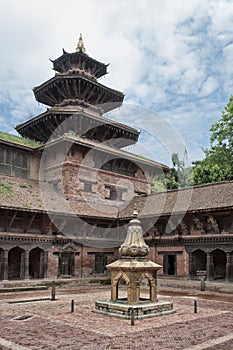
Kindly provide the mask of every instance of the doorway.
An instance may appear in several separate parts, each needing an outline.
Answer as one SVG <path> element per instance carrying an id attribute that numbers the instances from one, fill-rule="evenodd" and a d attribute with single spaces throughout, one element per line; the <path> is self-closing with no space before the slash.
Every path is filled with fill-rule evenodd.
<path id="1" fill-rule="evenodd" d="M 165 254 L 163 257 L 163 269 L 164 275 L 166 275 L 173 276 L 177 274 L 176 267 L 176 255 L 174 254 Z"/>

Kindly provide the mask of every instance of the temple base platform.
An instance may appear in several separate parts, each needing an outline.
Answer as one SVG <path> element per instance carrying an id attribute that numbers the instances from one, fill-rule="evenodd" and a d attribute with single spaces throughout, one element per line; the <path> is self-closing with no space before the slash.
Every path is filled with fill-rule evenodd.
<path id="1" fill-rule="evenodd" d="M 94 312 L 102 314 L 109 316 L 116 317 L 124 319 L 131 319 L 132 310 L 134 310 L 134 319 L 141 319 L 160 316 L 174 313 L 176 312 L 173 308 L 173 304 L 170 302 L 145 302 L 134 304 L 129 304 L 123 301 L 95 301 L 95 308 Z"/>

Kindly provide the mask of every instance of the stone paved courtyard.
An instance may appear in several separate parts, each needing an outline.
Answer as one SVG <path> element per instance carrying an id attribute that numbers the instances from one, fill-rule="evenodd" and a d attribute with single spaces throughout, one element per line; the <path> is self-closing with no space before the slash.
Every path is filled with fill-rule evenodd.
<path id="1" fill-rule="evenodd" d="M 180 350 L 184 349 L 197 350 L 205 349 L 218 350 L 233 350 L 233 297 L 220 297 L 203 295 L 159 295 L 159 301 L 173 301 L 175 314 L 135 321 L 135 326 L 130 325 L 130 321 L 113 318 L 93 313 L 95 300 L 107 300 L 111 297 L 109 287 L 90 286 L 87 288 L 57 289 L 56 301 L 45 300 L 50 297 L 50 291 L 11 293 L 0 294 L 0 349 L 4 350 L 11 349 L 17 350 L 40 349 L 86 350 L 123 349 L 139 349 Z M 69 311 L 72 298 L 75 302 L 74 314 Z M 197 313 L 194 313 L 193 301 L 197 299 Z M 27 302 L 32 299 L 46 299 L 44 300 Z"/>

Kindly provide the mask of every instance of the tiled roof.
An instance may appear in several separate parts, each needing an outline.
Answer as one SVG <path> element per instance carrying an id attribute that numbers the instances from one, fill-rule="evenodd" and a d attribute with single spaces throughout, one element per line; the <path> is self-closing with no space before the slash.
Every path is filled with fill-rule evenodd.
<path id="1" fill-rule="evenodd" d="M 141 216 L 149 217 L 154 216 L 169 215 L 172 213 L 180 213 L 224 209 L 233 208 L 233 181 L 229 182 L 224 182 L 205 185 L 171 191 L 154 193 L 148 196 L 141 196 L 137 197 L 120 213 L 120 217 L 131 217 L 135 206 L 138 208 Z"/>
<path id="2" fill-rule="evenodd" d="M 95 120 L 101 124 L 106 124 L 113 126 L 118 127 L 129 132 L 136 133 L 134 134 L 139 135 L 140 132 L 136 129 L 125 124 L 123 124 L 107 117 L 103 116 L 96 112 L 97 108 L 93 106 L 91 106 L 85 110 L 84 109 L 77 106 L 65 106 L 61 107 L 52 107 L 48 109 L 44 112 L 16 126 L 16 130 L 20 130 L 21 128 L 31 124 L 32 122 L 36 122 L 51 115 L 67 115 L 69 116 L 73 114 L 81 114 L 91 119 Z"/>
<path id="3" fill-rule="evenodd" d="M 111 146 L 110 146 L 103 142 L 103 143 L 84 138 L 79 136 L 73 136 L 69 134 L 63 134 L 65 135 L 61 137 L 51 141 L 41 147 L 40 149 L 43 149 L 54 143 L 62 142 L 62 141 L 66 140 L 70 142 L 89 147 L 89 148 L 104 152 L 133 161 L 150 166 L 162 168 L 163 170 L 167 172 L 169 171 L 169 167 L 161 163 L 139 156 L 136 154 L 128 152 L 124 150 L 115 148 Z"/>
<path id="4" fill-rule="evenodd" d="M 0 207 L 18 210 L 25 210 L 47 212 L 59 214 L 74 215 L 103 218 L 107 217 L 109 219 L 117 217 L 118 211 L 117 207 L 110 207 L 100 203 L 96 204 L 77 201 L 68 201 L 61 195 L 54 190 L 53 190 L 51 186 L 43 182 L 18 178 L 2 175 L 0 178 Z"/>
<path id="5" fill-rule="evenodd" d="M 106 201 L 100 202 L 90 203 L 78 201 L 68 201 L 62 197 L 48 185 L 33 180 L 29 180 L 2 175 L 0 178 L 0 208 L 24 209 L 22 210 L 49 212 L 58 214 L 75 215 L 97 218 L 115 219 L 118 217 L 122 219 L 131 218 L 135 205 L 138 209 L 141 217 L 149 217 L 165 215 L 169 215 L 172 213 L 178 213 L 227 209 L 233 209 L 233 182 L 224 182 L 171 191 L 154 193 L 148 196 L 137 196 L 130 202 L 128 206 L 124 203 L 124 207 L 118 209 L 113 202 Z"/>

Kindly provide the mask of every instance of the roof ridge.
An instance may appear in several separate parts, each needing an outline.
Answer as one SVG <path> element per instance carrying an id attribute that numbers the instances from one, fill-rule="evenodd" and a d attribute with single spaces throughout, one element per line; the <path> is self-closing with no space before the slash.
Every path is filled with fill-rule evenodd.
<path id="1" fill-rule="evenodd" d="M 151 196 L 159 194 L 164 193 L 170 192 L 168 193 L 174 192 L 190 190 L 198 188 L 206 187 L 210 187 L 222 185 L 229 184 L 233 184 L 233 180 L 229 180 L 231 181 L 224 181 L 209 183 L 205 184 L 197 185 L 190 186 L 176 189 L 167 189 L 155 192 L 152 193 L 147 196 Z"/>

